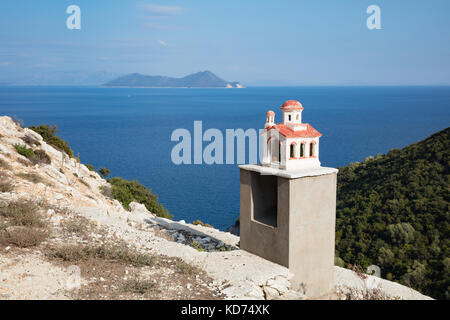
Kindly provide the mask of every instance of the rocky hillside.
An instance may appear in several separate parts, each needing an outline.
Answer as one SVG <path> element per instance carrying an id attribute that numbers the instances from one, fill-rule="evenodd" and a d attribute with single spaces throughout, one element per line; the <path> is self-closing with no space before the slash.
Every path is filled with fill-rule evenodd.
<path id="1" fill-rule="evenodd" d="M 127 205 L 128 211 L 105 190 L 112 187 L 100 175 L 47 143 L 40 135 L 7 117 L 0 117 L 0 299 L 305 299 L 303 293 L 292 290 L 289 279 L 293 276 L 286 268 L 240 250 L 238 237 L 206 226 L 177 222 L 151 214 L 144 205 L 134 202 Z M 413 290 L 395 283 L 336 267 L 335 272 L 335 290 L 330 297 L 336 299 L 425 299 L 429 298 Z"/>

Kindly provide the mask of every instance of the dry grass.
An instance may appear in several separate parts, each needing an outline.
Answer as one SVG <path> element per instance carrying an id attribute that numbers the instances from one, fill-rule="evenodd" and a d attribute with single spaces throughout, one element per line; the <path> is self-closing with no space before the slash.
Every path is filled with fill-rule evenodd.
<path id="1" fill-rule="evenodd" d="M 79 182 L 85 186 L 89 189 L 91 189 L 90 185 L 85 181 L 84 180 L 80 178 L 79 181 Z"/>
<path id="2" fill-rule="evenodd" d="M 15 115 L 12 118 L 12 120 L 16 125 L 19 129 L 23 129 L 24 128 L 24 124 L 23 120 L 19 118 Z"/>
<path id="3" fill-rule="evenodd" d="M 50 252 L 50 257 L 63 260 L 63 261 L 76 262 L 95 258 L 98 259 L 112 260 L 137 267 L 146 266 L 151 266 L 156 262 L 156 257 L 152 255 L 140 253 L 122 244 L 120 245 L 106 245 L 90 247 L 81 245 L 67 245 L 55 248 Z"/>
<path id="4" fill-rule="evenodd" d="M 378 288 L 374 288 L 374 289 L 367 290 L 364 294 L 364 300 L 389 300 L 391 299 Z"/>
<path id="5" fill-rule="evenodd" d="M 200 220 L 195 220 L 195 221 L 191 223 L 194 225 L 199 225 L 210 228 L 214 228 L 213 226 L 207 223 L 205 223 Z"/>
<path id="6" fill-rule="evenodd" d="M 32 146 L 39 146 L 42 144 L 39 141 L 32 137 L 28 135 L 25 136 L 21 138 L 27 145 Z"/>
<path id="7" fill-rule="evenodd" d="M 356 273 L 359 278 L 363 279 L 363 280 L 367 278 L 368 276 L 360 266 L 356 265 L 350 265 L 351 267 L 350 269 Z"/>
<path id="8" fill-rule="evenodd" d="M 197 278 L 197 268 L 182 261 L 181 259 L 163 256 L 157 256 L 142 254 L 132 247 L 128 248 L 120 239 L 113 239 L 114 245 L 110 242 L 103 245 L 89 245 L 77 244 L 54 247 L 47 247 L 46 254 L 52 263 L 66 267 L 75 264 L 80 268 L 82 278 L 86 280 L 86 285 L 81 286 L 73 295 L 73 299 L 91 300 L 148 299 L 220 299 L 220 293 L 206 285 L 212 281 L 202 270 Z"/>
<path id="9" fill-rule="evenodd" d="M 85 247 L 81 245 L 65 245 L 52 249 L 50 256 L 52 258 L 60 259 L 64 261 L 73 262 L 77 262 L 89 259 L 95 257 L 95 252 L 94 248 Z"/>
<path id="10" fill-rule="evenodd" d="M 36 184 L 38 183 L 42 183 L 50 186 L 51 184 L 48 180 L 39 175 L 35 173 L 19 173 L 15 175 L 17 176 L 24 179 Z"/>
<path id="11" fill-rule="evenodd" d="M 112 189 L 111 185 L 107 184 L 106 184 L 99 187 L 100 191 L 101 194 L 105 196 L 105 197 L 110 199 L 114 199 L 112 191 Z"/>
<path id="12" fill-rule="evenodd" d="M 74 217 L 76 218 L 71 218 L 71 219 L 64 222 L 63 221 L 63 226 L 66 232 L 76 234 L 80 236 L 86 236 L 88 233 L 90 229 L 91 224 L 89 220 L 83 217 Z"/>
<path id="13" fill-rule="evenodd" d="M 12 168 L 5 160 L 1 159 L 0 160 L 0 168 L 7 170 L 12 170 Z"/>
<path id="14" fill-rule="evenodd" d="M 203 252 L 204 250 L 204 248 L 195 240 L 193 240 L 191 244 L 191 246 L 195 249 L 200 252 Z"/>
<path id="15" fill-rule="evenodd" d="M 41 206 L 34 202 L 27 200 L 17 200 L 0 209 L 0 218 L 3 223 L 3 227 L 0 233 L 0 242 L 4 245 L 12 245 L 25 248 L 39 245 L 43 241 L 49 236 L 49 232 L 48 225 L 41 214 Z"/>
<path id="16" fill-rule="evenodd" d="M 184 275 L 191 276 L 196 275 L 201 273 L 201 269 L 196 266 L 185 262 L 181 260 L 176 262 L 175 267 L 176 272 L 177 272 Z"/>
<path id="17" fill-rule="evenodd" d="M 362 290 L 345 286 L 338 289 L 336 293 L 338 298 L 340 299 L 344 298 L 346 300 L 396 300 L 401 299 L 398 297 L 391 297 L 382 292 L 379 288 L 377 288 Z"/>
<path id="18" fill-rule="evenodd" d="M 34 150 L 35 156 L 31 161 L 35 164 L 47 164 L 47 165 L 51 164 L 51 159 L 49 155 L 43 150 L 38 149 L 40 150 Z"/>
<path id="19" fill-rule="evenodd" d="M 11 245 L 23 248 L 33 247 L 38 245 L 42 242 L 48 237 L 49 233 L 47 229 L 34 228 L 30 227 L 19 227 L 9 227 L 1 231 L 0 232 L 0 242 L 3 245 Z"/>
<path id="20" fill-rule="evenodd" d="M 17 160 L 18 162 L 24 166 L 31 167 L 29 166 L 33 166 L 33 164 L 30 160 L 19 157 Z"/>
<path id="21" fill-rule="evenodd" d="M 156 285 L 153 281 L 142 279 L 135 277 L 137 278 L 126 280 L 122 288 L 123 291 L 138 294 L 145 294 L 155 289 Z"/>
<path id="22" fill-rule="evenodd" d="M 41 228 L 46 228 L 47 224 L 40 212 L 41 208 L 38 204 L 32 201 L 26 200 L 17 200 L 12 202 L 11 202 L 5 207 L 0 209 L 0 216 L 7 220 L 8 224 L 11 226 L 19 226 Z"/>
<path id="23" fill-rule="evenodd" d="M 11 179 L 4 173 L 0 171 L 0 192 L 9 192 L 13 191 L 15 186 Z"/>
<path id="24" fill-rule="evenodd" d="M 69 217 L 71 216 L 75 216 L 76 214 L 70 207 L 55 205 L 51 205 L 45 204 L 43 205 L 47 210 L 50 209 L 54 210 L 56 214 L 63 216 Z"/>
<path id="25" fill-rule="evenodd" d="M 10 192 L 14 190 L 14 184 L 8 179 L 9 180 L 4 180 L 0 181 L 0 192 L 3 193 Z"/>

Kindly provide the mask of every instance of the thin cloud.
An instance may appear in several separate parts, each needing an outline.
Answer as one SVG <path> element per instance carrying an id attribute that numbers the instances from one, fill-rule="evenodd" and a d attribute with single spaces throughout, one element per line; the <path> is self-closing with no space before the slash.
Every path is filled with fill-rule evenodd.
<path id="1" fill-rule="evenodd" d="M 166 42 L 162 40 L 158 40 L 158 42 L 161 46 L 166 47 L 167 47 L 167 43 Z"/>
<path id="2" fill-rule="evenodd" d="M 143 24 L 145 25 L 144 26 L 150 29 L 157 30 L 164 30 L 170 28 L 166 25 L 162 24 L 158 22 L 147 22 Z"/>
<path id="3" fill-rule="evenodd" d="M 141 3 L 137 7 L 140 11 L 144 13 L 144 21 L 143 26 L 149 29 L 156 30 L 162 30 L 171 29 L 172 18 L 179 15 L 183 13 L 186 9 L 180 6 L 170 5 L 163 5 L 147 4 Z"/>
<path id="4" fill-rule="evenodd" d="M 103 61 L 117 61 L 121 59 L 110 57 L 99 57 L 98 60 Z"/>
<path id="5" fill-rule="evenodd" d="M 142 4 L 141 3 L 140 8 L 149 13 L 153 16 L 171 16 L 178 15 L 184 12 L 185 8 L 179 6 L 161 5 L 146 4 Z"/>

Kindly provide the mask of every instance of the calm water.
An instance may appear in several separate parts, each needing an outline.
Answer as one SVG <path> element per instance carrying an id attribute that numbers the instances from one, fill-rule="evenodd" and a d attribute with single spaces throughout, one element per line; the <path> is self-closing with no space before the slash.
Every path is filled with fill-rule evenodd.
<path id="1" fill-rule="evenodd" d="M 170 141 L 171 132 L 177 128 L 193 129 L 193 120 L 203 120 L 203 129 L 212 128 L 224 129 L 229 128 L 263 128 L 265 120 L 265 112 L 269 109 L 276 111 L 276 121 L 280 122 L 281 114 L 279 108 L 284 101 L 290 99 L 300 100 L 304 106 L 303 121 L 311 124 L 323 134 L 320 143 L 320 160 L 324 166 L 343 166 L 353 161 L 361 161 L 366 157 L 408 145 L 450 125 L 450 87 L 307 87 L 224 89 L 134 89 L 83 87 L 0 87 L 0 115 L 15 115 L 24 120 L 26 126 L 43 123 L 57 124 L 64 139 L 68 140 L 75 152 L 79 152 L 82 162 L 110 168 L 113 175 L 137 180 L 149 187 L 160 197 L 160 201 L 178 218 L 190 222 L 198 218 L 223 230 L 234 222 L 239 212 L 239 173 L 237 165 L 172 165 L 170 154 L 175 142 Z"/>

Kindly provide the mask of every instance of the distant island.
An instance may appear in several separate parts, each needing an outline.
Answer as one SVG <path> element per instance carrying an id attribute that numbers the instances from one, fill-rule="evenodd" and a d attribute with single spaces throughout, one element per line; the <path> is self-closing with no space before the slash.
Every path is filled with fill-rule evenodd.
<path id="1" fill-rule="evenodd" d="M 125 75 L 103 84 L 101 86 L 110 87 L 170 87 L 205 88 L 244 88 L 239 82 L 229 82 L 222 79 L 210 71 L 204 71 L 188 75 L 182 78 L 175 78 L 164 76 L 154 76 L 135 73 Z"/>

